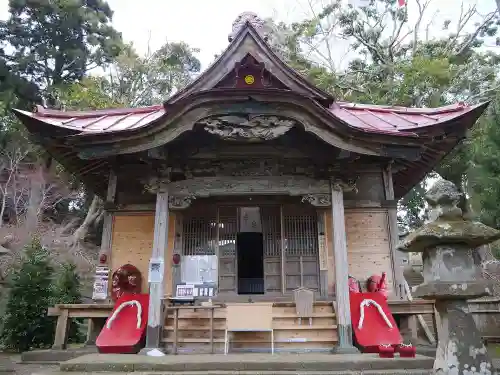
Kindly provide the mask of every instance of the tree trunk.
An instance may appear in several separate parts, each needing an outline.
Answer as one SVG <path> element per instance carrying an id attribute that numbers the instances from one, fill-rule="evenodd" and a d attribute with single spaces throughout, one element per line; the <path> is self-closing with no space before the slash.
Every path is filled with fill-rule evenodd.
<path id="1" fill-rule="evenodd" d="M 72 246 L 74 247 L 80 244 L 87 237 L 89 230 L 93 225 L 95 221 L 99 218 L 103 210 L 102 203 L 101 199 L 96 195 L 94 195 L 88 211 L 84 220 L 81 224 L 75 231 L 73 234 Z"/>
<path id="2" fill-rule="evenodd" d="M 30 183 L 29 199 L 28 204 L 25 221 L 25 226 L 28 234 L 33 234 L 37 231 L 41 213 L 43 210 L 43 202 L 45 186 L 44 170 L 40 167 L 36 174 L 31 178 Z"/>

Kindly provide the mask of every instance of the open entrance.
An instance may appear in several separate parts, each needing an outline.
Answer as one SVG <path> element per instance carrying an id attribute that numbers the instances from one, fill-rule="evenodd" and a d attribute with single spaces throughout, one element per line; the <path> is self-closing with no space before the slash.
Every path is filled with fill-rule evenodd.
<path id="1" fill-rule="evenodd" d="M 263 241 L 263 237 L 262 233 L 252 232 L 241 232 L 237 234 L 236 248 L 237 247 L 238 281 L 238 294 L 264 294 L 264 262 Z"/>
<path id="2" fill-rule="evenodd" d="M 240 207 L 240 224 L 236 239 L 237 273 L 237 290 L 238 294 L 265 294 L 264 277 L 264 245 L 262 229 L 261 214 L 259 207 Z"/>

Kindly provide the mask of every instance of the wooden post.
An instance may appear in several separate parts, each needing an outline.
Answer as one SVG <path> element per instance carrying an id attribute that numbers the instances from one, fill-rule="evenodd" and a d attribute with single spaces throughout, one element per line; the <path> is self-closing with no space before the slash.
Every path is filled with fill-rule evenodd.
<path id="1" fill-rule="evenodd" d="M 100 253 L 107 255 L 107 262 L 109 262 L 112 242 L 112 214 L 106 209 L 104 216 L 103 230 L 102 237 Z M 116 174 L 112 171 L 110 171 L 108 185 L 107 194 L 105 203 L 111 204 L 115 202 L 117 186 L 117 178 Z"/>
<path id="2" fill-rule="evenodd" d="M 389 241 L 391 260 L 393 279 L 393 287 L 396 298 L 403 300 L 407 299 L 404 286 L 403 262 L 402 259 L 403 255 L 396 250 L 399 240 L 399 233 L 397 221 L 397 206 L 395 202 L 388 210 L 388 221 Z M 383 170 L 383 180 L 386 200 L 391 201 L 395 200 L 391 164 L 390 164 L 385 168 Z"/>
<path id="3" fill-rule="evenodd" d="M 358 349 L 353 346 L 352 339 L 352 330 L 349 298 L 348 277 L 348 266 L 346 236 L 343 195 L 343 184 L 332 180 L 331 187 L 332 230 L 333 236 L 332 244 L 334 250 L 335 272 L 335 288 L 337 308 L 337 323 L 339 340 L 337 345 L 334 349 L 334 353 L 341 354 L 359 353 Z"/>
<path id="4" fill-rule="evenodd" d="M 88 320 L 87 337 L 85 342 L 85 346 L 95 346 L 96 342 L 96 340 L 99 334 L 104 327 L 106 320 L 106 318 L 89 318 Z"/>
<path id="5" fill-rule="evenodd" d="M 176 223 L 175 224 L 175 231 L 174 247 L 173 254 L 182 255 L 183 251 L 183 215 L 180 211 L 176 211 L 175 216 Z M 176 296 L 177 285 L 181 284 L 181 271 L 180 264 L 174 265 L 172 261 L 172 293 L 172 297 Z M 217 242 L 217 249 L 218 247 L 218 240 Z M 218 255 L 217 259 L 220 259 Z M 217 231 L 219 230 L 217 226 Z"/>
<path id="6" fill-rule="evenodd" d="M 101 245 L 98 258 L 100 266 L 109 266 L 111 259 L 112 237 L 113 218 L 113 214 L 105 208 L 103 223 L 103 228 L 101 240 Z M 113 204 L 115 202 L 117 186 L 117 176 L 112 169 L 110 170 L 109 175 L 107 193 L 105 203 L 109 204 Z M 93 299 L 96 301 L 105 302 L 110 300 L 108 297 L 103 295 L 104 298 L 97 300 L 97 297 Z M 104 263 L 100 264 L 101 255 L 106 255 L 106 260 Z M 99 276 L 96 272 L 95 276 L 95 280 L 98 281 Z M 107 295 L 109 292 L 109 287 L 106 291 Z"/>
<path id="7" fill-rule="evenodd" d="M 69 324 L 69 309 L 62 309 L 58 317 L 57 321 L 55 334 L 54 343 L 52 347 L 53 350 L 65 350 L 67 347 L 68 334 Z"/>
<path id="8" fill-rule="evenodd" d="M 283 210 L 283 206 L 281 203 L 280 208 L 280 233 L 281 239 L 280 237 L 281 249 L 281 285 L 282 295 L 285 295 L 286 291 L 286 248 L 284 232 L 284 221 Z"/>
<path id="9" fill-rule="evenodd" d="M 157 192 L 155 218 L 154 238 L 151 258 L 149 268 L 149 302 L 148 323 L 146 335 L 146 346 L 140 353 L 146 353 L 153 349 L 160 349 L 160 343 L 161 335 L 164 324 L 162 321 L 162 302 L 164 291 L 164 254 L 168 245 L 169 202 L 167 186 L 162 183 Z"/>

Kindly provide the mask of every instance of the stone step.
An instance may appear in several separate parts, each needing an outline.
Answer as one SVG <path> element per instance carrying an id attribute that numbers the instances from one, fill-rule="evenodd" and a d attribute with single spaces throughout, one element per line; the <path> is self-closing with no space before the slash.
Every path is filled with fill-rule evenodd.
<path id="1" fill-rule="evenodd" d="M 150 372 L 134 372 L 134 375 L 432 375 L 432 370 L 419 369 L 413 370 L 404 369 L 380 370 L 341 371 L 309 371 L 306 369 L 298 371 L 217 371 L 194 371 L 166 372 Z M 68 375 L 68 372 L 58 371 L 57 372 L 33 373 L 30 375 Z M 123 375 L 123 372 L 93 372 L 92 375 Z M 89 375 L 89 372 L 71 372 L 71 375 Z"/>
<path id="2" fill-rule="evenodd" d="M 60 371 L 72 375 L 79 373 L 99 372 L 114 373 L 134 372 L 138 374 L 147 372 L 160 375 L 175 374 L 189 375 L 208 374 L 281 374 L 285 375 L 294 374 L 387 374 L 430 374 L 434 359 L 420 355 L 415 358 L 380 358 L 374 354 L 345 354 L 341 355 L 308 353 L 306 354 L 235 354 L 223 355 L 219 354 L 181 355 L 169 355 L 162 357 L 150 357 L 139 355 L 113 355 L 93 354 L 85 355 L 60 364 Z"/>

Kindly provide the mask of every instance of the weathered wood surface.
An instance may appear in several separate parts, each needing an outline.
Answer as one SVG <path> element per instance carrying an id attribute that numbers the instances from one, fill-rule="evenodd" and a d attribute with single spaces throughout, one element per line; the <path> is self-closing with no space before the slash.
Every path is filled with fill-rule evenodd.
<path id="1" fill-rule="evenodd" d="M 162 299 L 164 295 L 165 270 L 171 268 L 165 265 L 165 256 L 169 243 L 169 195 L 168 190 L 164 189 L 157 190 L 157 200 L 154 223 L 154 236 L 149 265 L 148 277 L 154 274 L 153 266 L 163 265 L 164 268 L 160 274 L 160 280 L 149 280 L 149 298 L 148 321 L 146 333 L 146 350 L 156 348 L 160 348 L 161 332 L 163 323 L 161 321 L 163 304 Z"/>
<path id="2" fill-rule="evenodd" d="M 142 278 L 142 292 L 148 292 L 148 285 L 147 280 L 148 274 L 149 262 L 153 245 L 154 231 L 154 214 L 147 213 L 141 214 L 117 215 L 113 216 L 113 229 L 111 259 L 111 268 L 112 272 L 126 264 L 132 264 L 141 272 Z"/>
<path id="3" fill-rule="evenodd" d="M 388 223 L 387 223 L 389 238 L 389 244 L 390 254 L 393 291 L 396 297 L 402 299 L 406 299 L 410 296 L 406 296 L 405 282 L 403 274 L 403 270 L 402 253 L 396 250 L 399 240 L 399 232 L 397 220 L 397 207 L 388 207 L 387 217 Z M 382 171 L 384 186 L 386 200 L 395 200 L 394 192 L 393 173 L 391 163 L 385 168 Z"/>
<path id="4" fill-rule="evenodd" d="M 196 353 L 221 352 L 223 347 L 226 324 L 226 309 L 223 305 L 216 307 L 179 307 L 177 312 L 172 311 L 178 307 L 169 307 L 165 322 L 163 341 L 168 351 L 175 352 Z M 307 324 L 303 318 L 300 325 L 294 302 L 288 303 L 272 303 L 272 324 L 275 340 L 275 348 L 282 350 L 300 350 L 305 351 L 309 349 L 329 351 L 337 341 L 336 321 L 332 303 L 315 303 L 312 312 L 306 317 L 311 319 L 312 325 Z M 231 342 L 231 348 L 238 350 L 251 350 L 257 348 L 269 348 L 269 333 L 263 332 L 236 332 Z"/>
<path id="5" fill-rule="evenodd" d="M 389 292 L 393 292 L 393 279 L 390 248 L 390 242 L 387 223 L 387 209 L 377 209 L 345 209 L 345 224 L 347 241 L 348 263 L 348 270 L 349 274 L 357 279 L 363 284 L 367 278 L 374 274 L 379 275 L 383 272 L 387 272 L 387 277 L 386 282 Z"/>
<path id="6" fill-rule="evenodd" d="M 52 349 L 63 350 L 67 348 L 69 323 L 71 318 L 83 318 L 89 319 L 89 328 L 87 336 L 87 343 L 91 344 L 95 343 L 96 334 L 99 334 L 93 328 L 97 326 L 101 326 L 101 321 L 107 318 L 111 313 L 113 306 L 107 303 L 100 304 L 59 304 L 48 309 L 48 316 L 57 316 L 57 321 L 55 331 L 54 341 Z"/>
<path id="7" fill-rule="evenodd" d="M 352 344 L 352 330 L 349 297 L 348 277 L 349 273 L 347 249 L 346 236 L 346 231 L 343 200 L 343 185 L 331 182 L 331 197 L 332 205 L 331 209 L 332 215 L 332 233 L 335 268 L 335 291 L 337 304 L 336 305 L 336 311 L 338 326 L 338 334 L 339 338 L 338 347 L 341 350 L 355 350 Z"/>
<path id="8" fill-rule="evenodd" d="M 58 316 L 58 322 L 55 347 L 61 349 L 67 348 L 67 336 L 65 328 L 68 324 L 68 320 L 72 318 L 82 318 L 93 319 L 97 322 L 108 317 L 113 309 L 113 304 L 109 303 L 101 304 L 60 304 L 48 309 L 48 316 Z M 433 301 L 429 301 L 416 299 L 412 301 L 389 300 L 388 304 L 393 315 L 410 317 L 421 313 L 426 316 L 435 314 Z M 284 326 L 283 330 L 290 333 L 290 329 L 286 329 L 289 324 L 295 324 L 299 321 L 295 309 L 295 304 L 290 296 L 288 301 L 273 302 L 273 313 L 274 319 L 278 319 Z M 183 311 L 184 317 L 188 323 L 183 323 L 181 318 L 178 323 L 185 331 L 193 333 L 186 340 L 193 340 L 196 331 L 211 331 L 209 326 L 200 327 L 204 322 L 193 323 L 193 319 L 198 319 L 198 313 L 194 311 L 203 311 L 212 309 L 204 306 L 186 307 L 180 306 L 175 308 Z M 335 315 L 331 301 L 314 301 L 312 321 L 322 327 L 332 324 Z M 472 300 L 469 304 L 470 311 L 477 316 L 483 315 L 495 315 L 500 313 L 500 298 L 481 300 Z M 313 348 L 332 346 L 337 338 L 336 328 L 330 327 L 330 331 L 334 331 L 335 336 L 323 336 L 319 333 L 315 334 L 315 328 L 305 335 L 314 335 L 306 342 Z M 217 330 L 225 329 L 224 322 L 220 319 L 225 319 L 224 311 L 223 306 L 214 310 L 214 345 L 215 349 L 222 347 L 222 338 Z M 255 344 L 261 337 L 241 337 L 243 346 Z M 308 324 L 303 324 L 301 328 L 297 328 L 294 337 L 303 338 L 304 331 L 308 331 Z M 173 316 L 171 312 L 166 318 L 166 331 L 173 331 Z M 192 343 L 205 348 L 211 337 L 203 337 L 197 342 Z M 307 343 L 289 342 L 290 343 L 282 343 L 284 347 L 295 348 L 303 346 Z M 168 333 L 167 339 L 162 342 L 168 347 L 172 347 L 173 333 Z M 483 331 L 487 340 L 497 340 L 500 335 L 493 334 L 489 335 L 487 331 Z M 183 343 L 179 335 L 179 349 L 185 348 L 191 344 L 187 342 Z M 208 314 L 205 319 L 211 319 Z M 279 334 L 276 339 L 280 340 Z M 280 347 L 278 342 L 276 348 Z M 322 328 L 322 332 L 327 330 Z"/>

